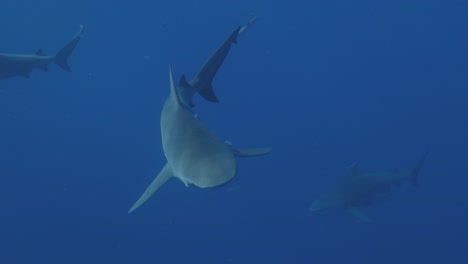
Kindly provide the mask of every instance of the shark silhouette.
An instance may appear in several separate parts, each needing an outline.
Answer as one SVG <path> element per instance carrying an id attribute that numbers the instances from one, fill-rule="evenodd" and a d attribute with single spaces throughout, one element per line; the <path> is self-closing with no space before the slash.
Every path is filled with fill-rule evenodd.
<path id="1" fill-rule="evenodd" d="M 426 151 L 422 156 L 415 167 L 408 171 L 404 172 L 364 173 L 360 173 L 356 163 L 348 168 L 346 176 L 336 185 L 326 192 L 313 202 L 309 209 L 311 211 L 322 211 L 330 209 L 344 209 L 348 211 L 360 221 L 369 222 L 373 221 L 357 208 L 378 202 L 383 200 L 391 195 L 391 187 L 395 185 L 399 186 L 403 181 L 410 181 L 413 185 L 418 186 L 418 174 L 429 151 Z"/>
<path id="2" fill-rule="evenodd" d="M 61 67 L 64 71 L 71 72 L 71 69 L 68 64 L 67 60 L 75 48 L 81 38 L 84 29 L 81 25 L 79 32 L 75 34 L 73 38 L 55 54 L 50 56 L 45 55 L 42 50 L 38 50 L 35 54 L 0 54 L 0 79 L 5 79 L 18 76 L 22 76 L 26 78 L 30 78 L 31 72 L 35 69 L 40 69 L 47 72 L 49 63 L 54 63 Z"/>
<path id="3" fill-rule="evenodd" d="M 163 150 L 167 160 L 166 164 L 150 185 L 129 211 L 129 213 L 138 208 L 163 186 L 170 179 L 175 177 L 181 180 L 186 186 L 193 185 L 202 188 L 216 187 L 224 184 L 230 181 L 237 174 L 237 166 L 236 157 L 249 157 L 267 154 L 272 148 L 235 149 L 229 144 L 224 141 L 197 118 L 188 106 L 181 102 L 179 94 L 173 79 L 172 71 L 170 69 L 170 94 L 163 107 L 161 115 L 161 133 Z"/>

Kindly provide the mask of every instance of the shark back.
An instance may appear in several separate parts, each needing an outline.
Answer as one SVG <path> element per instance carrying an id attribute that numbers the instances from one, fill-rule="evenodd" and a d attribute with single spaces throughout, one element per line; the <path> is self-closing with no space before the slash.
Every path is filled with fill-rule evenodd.
<path id="1" fill-rule="evenodd" d="M 172 169 L 173 176 L 178 178 L 183 181 L 186 185 L 191 184 L 202 188 L 213 187 L 224 184 L 233 178 L 236 174 L 237 167 L 235 157 L 233 152 L 226 143 L 200 121 L 195 116 L 193 112 L 181 102 L 171 72 L 170 77 L 171 93 L 164 106 L 161 116 L 161 125 L 162 143 L 165 155 Z"/>

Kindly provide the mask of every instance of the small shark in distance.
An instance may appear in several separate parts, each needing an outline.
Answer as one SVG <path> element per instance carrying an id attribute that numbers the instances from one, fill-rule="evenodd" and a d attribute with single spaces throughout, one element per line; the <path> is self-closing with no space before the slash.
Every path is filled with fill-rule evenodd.
<path id="1" fill-rule="evenodd" d="M 150 185 L 146 190 L 130 209 L 129 213 L 140 207 L 144 203 L 154 194 L 170 179 L 175 177 L 181 180 L 186 186 L 193 185 L 202 188 L 208 188 L 222 185 L 230 181 L 237 174 L 237 164 L 236 157 L 249 157 L 263 155 L 271 152 L 271 148 L 238 149 L 234 149 L 229 143 L 224 141 L 197 118 L 190 108 L 181 102 L 179 94 L 173 79 L 172 71 L 170 69 L 170 94 L 163 107 L 161 114 L 161 134 L 163 150 L 167 160 L 168 161 Z"/>
<path id="2" fill-rule="evenodd" d="M 215 52 L 202 67 L 197 74 L 191 81 L 187 81 L 185 75 L 181 76 L 177 89 L 178 89 L 180 98 L 183 104 L 184 104 L 191 108 L 195 107 L 192 101 L 193 95 L 197 92 L 206 100 L 212 102 L 220 102 L 213 91 L 212 82 L 215 76 L 230 50 L 232 44 L 237 43 L 237 37 L 249 28 L 255 23 L 256 19 L 254 16 L 248 23 L 235 29 L 225 41 Z"/>
<path id="3" fill-rule="evenodd" d="M 410 181 L 413 185 L 418 186 L 418 174 L 429 151 L 426 151 L 415 166 L 411 170 L 404 172 L 365 173 L 359 172 L 358 165 L 354 164 L 348 168 L 346 176 L 336 185 L 326 192 L 313 202 L 309 209 L 311 211 L 322 211 L 332 209 L 344 209 L 348 211 L 360 221 L 369 222 L 373 221 L 357 208 L 378 202 L 383 200 L 391 195 L 391 187 L 394 185 L 400 186 L 403 181 Z"/>
<path id="4" fill-rule="evenodd" d="M 40 50 L 33 54 L 0 54 L 0 79 L 5 79 L 18 76 L 22 76 L 29 79 L 33 69 L 40 69 L 47 72 L 49 63 L 54 63 L 61 67 L 64 71 L 71 72 L 71 69 L 68 64 L 67 60 L 82 36 L 84 29 L 81 24 L 79 32 L 75 34 L 73 38 L 55 54 L 50 56 L 46 55 Z"/>

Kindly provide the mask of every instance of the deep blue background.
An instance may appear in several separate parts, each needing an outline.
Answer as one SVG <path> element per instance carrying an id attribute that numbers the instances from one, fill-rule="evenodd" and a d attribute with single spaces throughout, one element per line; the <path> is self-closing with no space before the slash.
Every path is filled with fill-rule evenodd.
<path id="1" fill-rule="evenodd" d="M 40 48 L 49 53 L 56 52 L 78 29 L 79 24 L 85 25 L 87 31 L 69 61 L 74 73 L 65 73 L 53 64 L 48 72 L 35 71 L 30 80 L 19 78 L 0 81 L 0 89 L 9 92 L 0 96 L 0 263 L 380 263 L 468 263 L 468 139 L 468 34 L 468 2 L 459 0 L 397 1 L 358 0 L 280 1 L 200 1 L 116 1 L 2 0 L 0 11 L 0 53 L 31 53 Z M 221 104 L 211 104 L 196 97 L 197 113 L 212 129 L 239 147 L 273 146 L 271 155 L 239 160 L 239 174 L 229 185 L 213 190 L 186 188 L 179 180 L 172 180 L 141 208 L 127 216 L 127 211 L 165 163 L 160 140 L 159 117 L 163 102 L 168 94 L 168 64 L 177 76 L 186 73 L 190 79 L 234 28 L 253 17 L 258 16 L 257 24 L 238 40 L 213 83 Z M 345 212 L 310 213 L 307 208 L 314 199 L 344 175 L 346 166 L 357 161 L 365 172 L 412 168 L 427 146 L 431 151 L 420 174 L 420 189 L 407 184 L 395 190 L 391 200 L 364 210 L 376 223 L 359 224 Z"/>

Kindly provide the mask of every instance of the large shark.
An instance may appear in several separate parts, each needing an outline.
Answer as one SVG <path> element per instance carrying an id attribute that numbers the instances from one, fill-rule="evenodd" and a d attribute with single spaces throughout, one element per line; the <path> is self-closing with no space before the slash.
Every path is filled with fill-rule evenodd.
<path id="1" fill-rule="evenodd" d="M 54 63 L 61 67 L 64 71 L 71 72 L 71 69 L 66 61 L 78 43 L 83 33 L 84 28 L 80 25 L 80 30 L 76 33 L 72 39 L 55 54 L 50 56 L 44 55 L 44 53 L 40 50 L 33 54 L 0 54 L 0 79 L 5 79 L 17 76 L 21 76 L 29 78 L 33 69 L 40 69 L 47 72 L 49 63 Z"/>
<path id="2" fill-rule="evenodd" d="M 357 208 L 378 202 L 383 200 L 391 195 L 391 187 L 395 185 L 399 186 L 403 181 L 410 181 L 413 185 L 418 186 L 418 174 L 429 151 L 426 151 L 422 156 L 414 168 L 408 171 L 404 172 L 364 173 L 360 173 L 356 163 L 348 168 L 346 176 L 336 185 L 326 192 L 313 202 L 309 209 L 312 211 L 322 211 L 330 209 L 344 209 L 348 211 L 360 221 L 369 222 L 373 221 Z"/>
<path id="3" fill-rule="evenodd" d="M 192 99 L 194 94 L 197 93 L 201 95 L 205 100 L 212 102 L 220 102 L 213 91 L 212 82 L 215 76 L 230 50 L 232 44 L 237 43 L 237 37 L 249 28 L 255 23 L 256 19 L 254 16 L 248 23 L 235 29 L 219 48 L 212 55 L 202 67 L 197 74 L 191 81 L 187 81 L 184 73 L 181 77 L 177 88 L 179 93 L 180 99 L 182 103 L 192 108 L 194 105 Z"/>
<path id="4" fill-rule="evenodd" d="M 236 157 L 249 157 L 267 154 L 272 148 L 235 149 L 229 144 L 220 138 L 203 123 L 201 122 L 188 106 L 181 102 L 179 94 L 173 79 L 172 71 L 170 69 L 170 94 L 164 104 L 161 114 L 161 133 L 163 150 L 167 160 L 165 165 L 147 189 L 131 208 L 129 213 L 140 207 L 145 202 L 162 186 L 170 179 L 175 177 L 181 180 L 186 186 L 193 185 L 202 188 L 216 187 L 224 184 L 230 181 L 237 173 L 237 164 Z"/>

